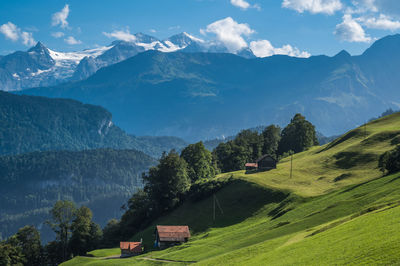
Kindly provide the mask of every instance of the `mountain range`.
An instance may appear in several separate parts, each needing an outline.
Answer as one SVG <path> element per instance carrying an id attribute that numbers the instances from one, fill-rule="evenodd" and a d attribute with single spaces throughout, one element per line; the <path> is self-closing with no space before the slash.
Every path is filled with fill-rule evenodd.
<path id="1" fill-rule="evenodd" d="M 171 135 L 181 137 L 189 141 L 234 135 L 241 129 L 274 123 L 283 126 L 298 112 L 304 114 L 323 135 L 338 135 L 360 124 L 390 108 L 397 109 L 400 104 L 400 76 L 396 74 L 400 68 L 400 35 L 391 35 L 377 41 L 360 56 L 352 56 L 344 50 L 332 57 L 326 56 L 313 56 L 309 58 L 298 58 L 280 55 L 263 58 L 248 58 L 226 53 L 197 53 L 146 51 L 121 62 L 100 69 L 93 75 L 83 81 L 66 83 L 58 86 L 36 88 L 22 91 L 22 93 L 55 97 L 73 98 L 84 102 L 104 106 L 113 113 L 115 122 L 128 132 L 133 132 L 138 135 Z"/>
<path id="2" fill-rule="evenodd" d="M 12 91 L 41 86 L 49 86 L 72 80 L 73 81 L 84 79 L 95 73 L 100 68 L 114 64 L 124 60 L 137 54 L 149 50 L 156 50 L 162 52 L 173 52 L 177 51 L 190 52 L 228 52 L 228 49 L 223 45 L 218 43 L 202 40 L 184 32 L 163 40 L 141 33 L 134 34 L 135 40 L 131 41 L 115 41 L 107 46 L 75 52 L 60 52 L 49 49 L 39 42 L 27 51 L 20 51 L 4 56 L 0 56 L 0 90 L 7 91 Z M 240 55 L 246 57 L 255 57 L 251 50 L 246 49 L 236 52 Z"/>

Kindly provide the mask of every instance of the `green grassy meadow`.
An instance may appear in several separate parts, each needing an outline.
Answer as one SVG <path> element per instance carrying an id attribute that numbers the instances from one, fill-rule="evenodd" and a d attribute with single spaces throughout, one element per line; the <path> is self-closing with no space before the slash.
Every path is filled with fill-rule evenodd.
<path id="1" fill-rule="evenodd" d="M 389 265 L 400 264 L 400 182 L 400 173 L 383 177 L 377 166 L 380 154 L 395 147 L 400 141 L 400 114 L 394 114 L 372 122 L 363 127 L 352 130 L 333 142 L 321 147 L 316 147 L 293 156 L 293 175 L 290 179 L 290 157 L 281 160 L 277 168 L 271 171 L 247 174 L 242 171 L 223 174 L 216 178 L 234 177 L 234 181 L 216 194 L 222 208 L 223 214 L 217 209 L 215 222 L 213 219 L 213 202 L 211 197 L 197 202 L 188 201 L 168 215 L 157 220 L 154 224 L 189 225 L 193 236 L 190 241 L 182 245 L 160 251 L 151 251 L 154 225 L 132 237 L 136 241 L 143 237 L 145 246 L 149 252 L 140 256 L 126 259 L 104 259 L 119 254 L 119 249 L 98 250 L 91 252 L 92 257 L 76 257 L 62 265 L 118 265 L 189 264 L 193 262 L 205 265 L 318 265 L 381 264 Z M 158 259 L 166 261 L 152 261 L 148 258 Z"/>

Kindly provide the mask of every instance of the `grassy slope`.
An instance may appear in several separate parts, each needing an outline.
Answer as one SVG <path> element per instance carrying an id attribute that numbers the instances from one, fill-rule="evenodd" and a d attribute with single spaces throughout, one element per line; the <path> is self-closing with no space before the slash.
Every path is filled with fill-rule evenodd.
<path id="1" fill-rule="evenodd" d="M 202 264 L 218 265 L 230 263 L 235 264 L 312 264 L 326 264 L 375 263 L 376 258 L 387 265 L 400 260 L 400 234 L 396 234 L 400 212 L 400 207 L 396 207 L 400 201 L 400 174 L 379 178 L 381 174 L 377 168 L 377 161 L 380 154 L 389 149 L 399 140 L 400 130 L 400 114 L 395 114 L 368 124 L 366 137 L 363 128 L 356 129 L 348 133 L 333 143 L 295 155 L 293 159 L 293 178 L 289 179 L 290 158 L 282 160 L 277 169 L 268 172 L 245 175 L 243 171 L 222 175 L 218 178 L 232 175 L 238 180 L 216 194 L 224 211 L 224 215 L 218 214 L 215 222 L 212 221 L 212 202 L 210 198 L 197 202 L 187 202 L 169 215 L 158 220 L 153 224 L 188 224 L 194 234 L 191 241 L 183 245 L 165 250 L 151 252 L 141 256 L 183 261 L 196 261 Z M 136 240 L 144 237 L 147 247 L 151 247 L 153 227 L 151 227 L 132 238 Z M 105 260 L 97 259 L 77 258 L 64 265 L 86 264 L 81 260 L 102 266 Z M 128 263 L 154 263 L 136 258 L 120 260 L 110 260 L 116 265 Z"/>

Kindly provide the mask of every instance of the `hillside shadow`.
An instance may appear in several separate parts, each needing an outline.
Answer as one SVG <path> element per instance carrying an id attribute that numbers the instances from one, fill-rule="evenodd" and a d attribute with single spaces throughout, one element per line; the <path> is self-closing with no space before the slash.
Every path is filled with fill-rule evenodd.
<path id="1" fill-rule="evenodd" d="M 236 179 L 228 185 L 220 190 L 215 195 L 215 221 L 214 218 L 214 197 L 211 196 L 199 201 L 193 201 L 189 200 L 169 214 L 158 219 L 148 228 L 135 236 L 139 240 L 142 236 L 148 247 L 152 246 L 154 227 L 156 225 L 188 225 L 192 234 L 208 231 L 209 228 L 218 228 L 230 226 L 242 222 L 248 218 L 253 216 L 262 209 L 265 205 L 273 203 L 277 204 L 285 200 L 291 194 L 262 187 L 254 183 L 239 179 Z"/>
<path id="2" fill-rule="evenodd" d="M 335 154 L 334 157 L 336 160 L 335 164 L 339 167 L 343 169 L 348 169 L 354 167 L 358 165 L 366 164 L 377 160 L 377 156 L 374 154 L 370 153 L 350 152 L 342 152 Z"/>

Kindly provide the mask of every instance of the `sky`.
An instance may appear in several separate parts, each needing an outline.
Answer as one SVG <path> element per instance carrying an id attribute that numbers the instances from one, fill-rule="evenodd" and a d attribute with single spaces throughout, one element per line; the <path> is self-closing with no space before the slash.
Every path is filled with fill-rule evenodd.
<path id="1" fill-rule="evenodd" d="M 178 33 L 186 32 L 198 38 L 224 43 L 232 53 L 249 46 L 257 56 L 263 57 L 278 54 L 285 54 L 301 57 L 324 54 L 332 56 L 344 49 L 354 55 L 360 54 L 376 40 L 390 34 L 400 33 L 400 0 L 394 0 L 144 0 L 35 0 L 1 0 L 0 5 L 0 54 L 4 55 L 19 50 L 27 50 L 39 40 L 49 48 L 58 51 L 70 51 L 86 49 L 107 45 L 116 39 L 134 40 L 134 33 L 141 32 L 162 39 L 166 38 Z"/>

